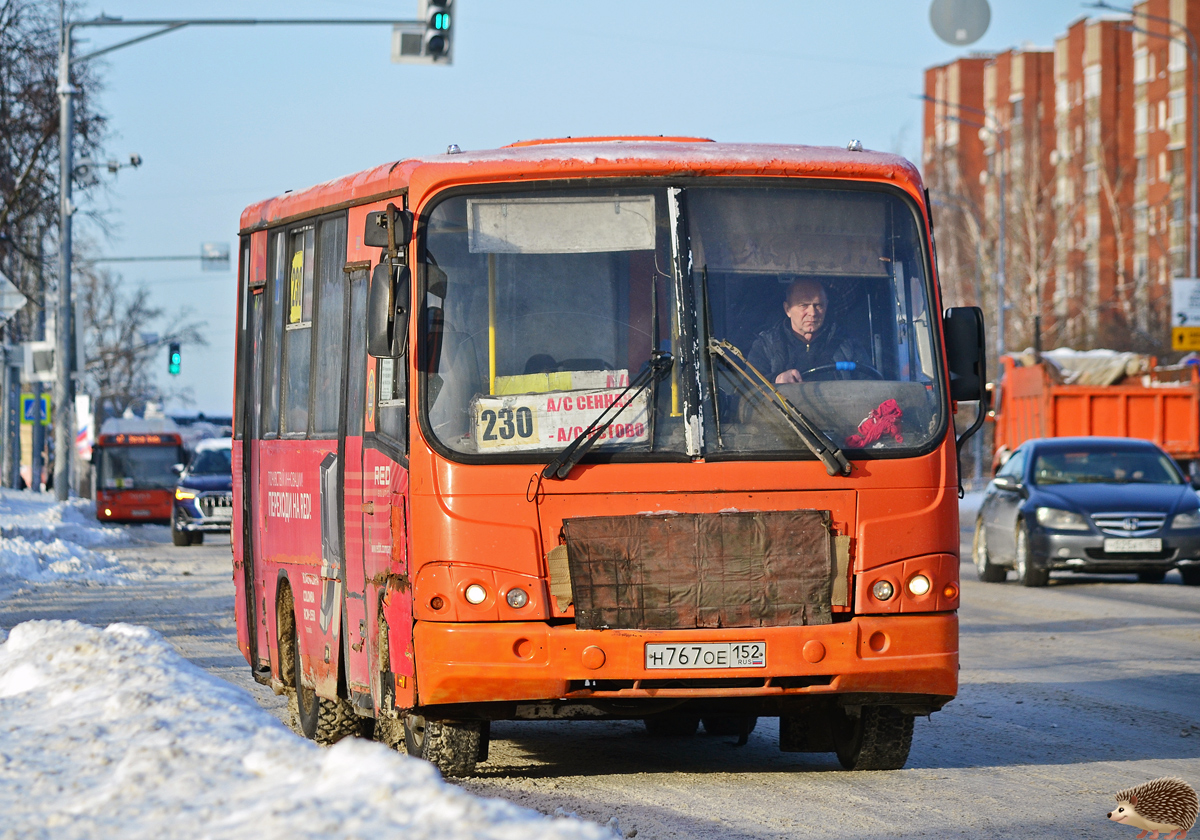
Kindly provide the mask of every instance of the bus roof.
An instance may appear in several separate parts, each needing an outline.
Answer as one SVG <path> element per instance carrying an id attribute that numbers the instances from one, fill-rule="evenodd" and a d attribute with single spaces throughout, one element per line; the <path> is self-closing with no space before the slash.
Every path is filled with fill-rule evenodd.
<path id="1" fill-rule="evenodd" d="M 493 150 L 448 153 L 393 162 L 253 204 L 241 216 L 242 233 L 338 207 L 370 203 L 410 190 L 410 207 L 418 207 L 432 191 L 460 184 L 548 179 L 635 176 L 796 176 L 893 182 L 918 195 L 923 186 L 917 168 L 902 156 L 872 151 L 852 152 L 843 148 L 794 145 L 719 143 L 696 138 L 614 137 L 527 141 Z"/>

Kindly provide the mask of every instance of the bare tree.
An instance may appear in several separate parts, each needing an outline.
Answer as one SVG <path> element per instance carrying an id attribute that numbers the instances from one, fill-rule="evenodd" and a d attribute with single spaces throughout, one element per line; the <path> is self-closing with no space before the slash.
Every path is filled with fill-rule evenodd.
<path id="1" fill-rule="evenodd" d="M 121 416 L 128 408 L 140 414 L 148 402 L 161 402 L 169 397 L 187 403 L 191 401 L 190 389 L 166 390 L 157 384 L 153 365 L 161 360 L 161 350 L 172 341 L 194 346 L 208 346 L 202 330 L 206 322 L 194 320 L 192 311 L 185 307 L 170 316 L 161 308 L 152 305 L 149 292 L 143 285 L 127 290 L 120 283 L 120 276 L 109 271 L 86 268 L 79 272 L 79 294 L 80 316 L 87 326 L 85 338 L 85 368 L 89 391 L 92 395 L 97 430 L 108 417 Z"/>
<path id="2" fill-rule="evenodd" d="M 45 241 L 57 233 L 59 163 L 58 153 L 59 103 L 56 91 L 59 36 L 58 4 L 52 0 L 0 0 L 0 266 L 34 303 L 8 324 L 10 341 L 34 336 L 44 289 L 43 269 L 54 269 L 44 262 L 44 254 L 52 252 Z M 72 71 L 72 81 L 78 90 L 75 109 L 77 147 L 82 158 L 96 155 L 106 122 L 94 105 L 100 86 L 94 68 L 84 67 Z M 75 181 L 85 191 L 92 183 Z M 77 5 L 69 3 L 68 13 Z"/>

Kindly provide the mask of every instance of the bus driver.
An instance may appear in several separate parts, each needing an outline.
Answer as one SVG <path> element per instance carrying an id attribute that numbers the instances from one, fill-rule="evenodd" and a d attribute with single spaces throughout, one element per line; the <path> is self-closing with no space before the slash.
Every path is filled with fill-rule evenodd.
<path id="1" fill-rule="evenodd" d="M 769 379 L 778 384 L 803 382 L 803 374 L 817 368 L 865 358 L 867 354 L 855 343 L 839 336 L 835 322 L 826 322 L 828 295 L 823 285 L 814 279 L 798 279 L 789 286 L 783 304 L 786 317 L 758 335 L 747 360 Z M 843 372 L 838 372 L 837 378 L 842 378 Z M 824 374 L 821 378 L 835 378 Z"/>

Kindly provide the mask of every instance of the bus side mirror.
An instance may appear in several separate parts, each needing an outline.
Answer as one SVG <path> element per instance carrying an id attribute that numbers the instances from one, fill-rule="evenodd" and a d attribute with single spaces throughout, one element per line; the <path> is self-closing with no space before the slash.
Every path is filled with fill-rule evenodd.
<path id="1" fill-rule="evenodd" d="M 404 354 L 407 344 L 407 335 L 409 323 L 410 273 L 406 266 L 389 266 L 387 262 L 382 262 L 373 270 L 369 294 L 367 320 L 367 350 L 369 354 L 378 358 L 396 358 Z"/>
<path id="2" fill-rule="evenodd" d="M 983 313 L 979 307 L 957 307 L 946 310 L 943 320 L 943 326 L 950 379 L 950 398 L 956 401 L 980 401 L 986 407 L 986 350 Z"/>
<path id="3" fill-rule="evenodd" d="M 406 246 L 411 238 L 412 228 L 412 215 L 410 211 L 397 209 L 390 204 L 387 210 L 368 213 L 366 217 L 363 236 L 363 247 L 378 247 L 385 248 L 389 247 L 388 236 L 388 218 L 390 212 L 392 225 L 395 232 L 394 245 L 402 248 Z"/>

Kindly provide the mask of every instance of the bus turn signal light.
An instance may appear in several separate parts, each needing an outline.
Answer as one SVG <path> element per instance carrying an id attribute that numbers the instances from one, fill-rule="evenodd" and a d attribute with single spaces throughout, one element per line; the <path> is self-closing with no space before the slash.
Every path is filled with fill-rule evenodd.
<path id="1" fill-rule="evenodd" d="M 525 590 L 518 587 L 514 587 L 507 592 L 506 596 L 506 600 L 510 607 L 517 609 L 524 607 L 528 602 L 529 598 Z"/>
<path id="2" fill-rule="evenodd" d="M 881 580 L 875 583 L 872 588 L 872 593 L 877 600 L 882 601 L 886 601 L 890 599 L 894 593 L 893 585 L 889 581 Z"/>
<path id="3" fill-rule="evenodd" d="M 957 586 L 953 583 L 947 583 L 943 590 L 943 596 L 948 599 L 954 599 L 958 597 L 959 591 Z"/>

